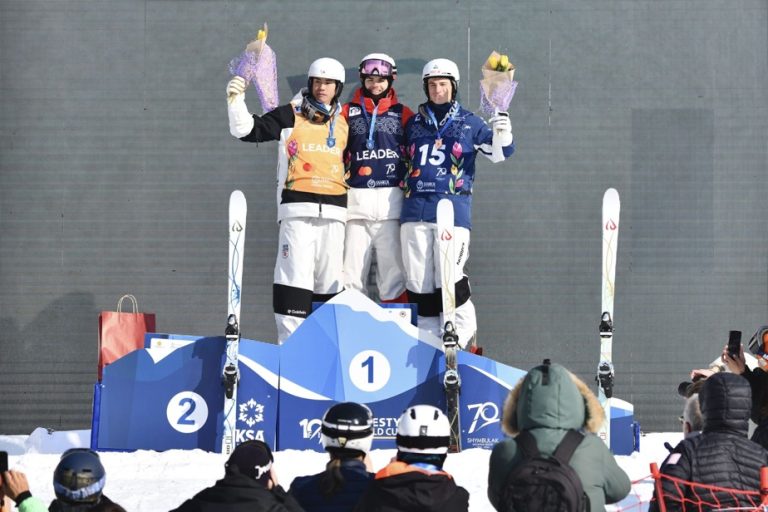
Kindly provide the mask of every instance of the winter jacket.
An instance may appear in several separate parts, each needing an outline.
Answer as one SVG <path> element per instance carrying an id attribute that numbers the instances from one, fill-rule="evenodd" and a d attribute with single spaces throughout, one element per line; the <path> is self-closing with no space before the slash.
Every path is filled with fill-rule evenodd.
<path id="1" fill-rule="evenodd" d="M 759 444 L 764 448 L 768 449 L 768 373 L 759 368 L 751 369 L 745 366 L 745 370 L 742 376 L 749 382 L 752 395 L 752 403 L 750 419 L 758 426 L 753 433 L 751 440 Z"/>
<path id="2" fill-rule="evenodd" d="M 718 373 L 709 377 L 700 390 L 699 397 L 703 421 L 703 429 L 700 435 L 685 439 L 678 444 L 660 467 L 661 473 L 688 481 L 733 489 L 759 491 L 760 485 L 760 467 L 768 465 L 768 452 L 760 446 L 747 438 L 751 403 L 750 387 L 745 379 L 732 373 Z M 678 497 L 679 493 L 674 482 L 662 478 L 662 485 L 665 496 Z M 736 501 L 727 493 L 717 493 L 716 497 L 720 503 L 719 507 L 736 506 Z M 681 510 L 679 501 L 665 498 L 667 511 Z M 658 503 L 655 498 L 648 511 L 659 510 Z M 686 489 L 686 497 L 694 498 L 691 489 Z"/>
<path id="3" fill-rule="evenodd" d="M 452 201 L 454 208 L 455 225 L 470 229 L 472 192 L 476 169 L 476 155 L 482 153 L 493 162 L 503 161 L 514 153 L 514 142 L 502 149 L 501 154 L 493 154 L 493 132 L 483 119 L 460 106 L 458 102 L 440 105 L 429 103 L 421 104 L 417 112 L 406 124 L 406 136 L 408 144 L 409 169 L 404 181 L 404 199 L 401 222 L 436 222 L 436 206 L 440 199 L 446 198 Z M 438 127 L 434 127 L 430 110 L 435 117 Z"/>
<path id="4" fill-rule="evenodd" d="M 288 492 L 303 507 L 306 512 L 337 512 L 352 511 L 363 493 L 368 487 L 375 475 L 366 470 L 364 462 L 352 459 L 342 459 L 340 463 L 339 470 L 345 482 L 342 488 L 335 494 L 327 496 L 321 492 L 320 485 L 325 472 L 310 476 L 295 477 Z"/>
<path id="5" fill-rule="evenodd" d="M 254 124 L 251 132 L 239 139 L 248 142 L 259 142 L 279 140 L 278 175 L 278 220 L 297 217 L 328 218 L 347 222 L 347 188 L 344 178 L 343 151 L 347 144 L 348 128 L 347 122 L 340 113 L 341 107 L 337 105 L 331 119 L 323 123 L 310 122 L 301 112 L 302 95 L 298 95 L 289 103 L 260 116 L 253 115 Z M 331 137 L 333 145 L 329 146 Z"/>
<path id="6" fill-rule="evenodd" d="M 252 478 L 234 471 L 228 473 L 212 487 L 205 489 L 180 505 L 174 512 L 304 512 L 298 503 L 279 486 L 269 490 Z"/>
<path id="7" fill-rule="evenodd" d="M 372 482 L 353 512 L 468 512 L 469 494 L 465 489 L 457 485 L 449 474 L 442 471 L 432 472 L 399 461 L 391 463 L 376 474 L 376 479 Z"/>
<path id="8" fill-rule="evenodd" d="M 347 120 L 349 128 L 348 144 L 343 158 L 347 169 L 345 177 L 350 188 L 348 192 L 348 219 L 359 219 L 371 221 L 398 220 L 402 209 L 403 193 L 399 186 L 404 177 L 407 167 L 404 126 L 414 113 L 409 108 L 399 103 L 395 90 L 390 87 L 386 96 L 375 105 L 371 99 L 363 96 L 361 87 L 357 89 L 352 100 L 343 107 L 342 114 Z M 373 148 L 367 147 L 374 110 L 376 108 L 376 120 L 373 134 Z"/>
<path id="9" fill-rule="evenodd" d="M 47 509 L 44 502 L 27 491 L 26 493 L 22 493 L 17 497 L 16 505 L 19 512 L 45 512 Z"/>
<path id="10" fill-rule="evenodd" d="M 91 504 L 85 503 L 76 505 L 63 503 L 57 499 L 52 501 L 48 509 L 49 512 L 100 512 L 116 510 L 124 510 L 120 506 L 111 501 L 107 496 L 103 495 L 102 496 L 98 504 Z M 20 508 L 19 511 L 26 511 L 29 509 Z"/>
<path id="11" fill-rule="evenodd" d="M 603 511 L 606 503 L 615 503 L 627 496 L 631 486 L 629 478 L 619 466 L 604 442 L 595 435 L 604 421 L 604 412 L 597 399 L 585 383 L 560 365 L 554 364 L 548 366 L 548 383 L 544 381 L 543 366 L 535 367 L 511 391 L 504 405 L 502 421 L 502 429 L 509 435 L 513 436 L 524 430 L 532 434 L 542 455 L 552 455 L 569 429 L 582 430 L 585 436 L 570 460 L 570 465 L 579 476 L 585 492 L 589 498 L 591 511 Z M 522 462 L 523 458 L 514 438 L 501 441 L 494 446 L 489 462 L 488 495 L 491 504 L 498 510 L 503 510 L 501 501 L 509 473 Z"/>

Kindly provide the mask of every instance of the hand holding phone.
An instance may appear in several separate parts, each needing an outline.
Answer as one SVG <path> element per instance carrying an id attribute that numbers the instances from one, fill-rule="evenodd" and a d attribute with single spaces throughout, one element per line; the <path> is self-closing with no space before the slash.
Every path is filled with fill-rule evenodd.
<path id="1" fill-rule="evenodd" d="M 742 331 L 729 330 L 729 336 L 727 348 L 728 353 L 731 358 L 735 359 L 739 357 L 741 346 L 741 341 Z"/>
<path id="2" fill-rule="evenodd" d="M 8 453 L 5 451 L 0 451 L 0 473 L 7 472 L 9 468 L 8 467 Z"/>

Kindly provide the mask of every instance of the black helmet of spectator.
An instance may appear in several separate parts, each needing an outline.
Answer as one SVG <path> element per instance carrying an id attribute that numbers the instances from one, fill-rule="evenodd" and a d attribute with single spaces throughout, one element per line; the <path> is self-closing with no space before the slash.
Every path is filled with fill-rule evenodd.
<path id="1" fill-rule="evenodd" d="M 101 499 L 106 479 L 106 473 L 98 454 L 94 451 L 84 448 L 77 448 L 66 451 L 62 456 L 54 472 L 53 479 L 54 493 L 59 500 L 69 504 L 97 504 Z"/>
<path id="2" fill-rule="evenodd" d="M 321 431 L 321 440 L 325 449 L 333 455 L 342 456 L 354 456 L 365 455 L 370 451 L 373 439 L 373 415 L 371 410 L 365 405 L 353 402 L 343 402 L 334 405 L 327 410 L 323 417 Z"/>

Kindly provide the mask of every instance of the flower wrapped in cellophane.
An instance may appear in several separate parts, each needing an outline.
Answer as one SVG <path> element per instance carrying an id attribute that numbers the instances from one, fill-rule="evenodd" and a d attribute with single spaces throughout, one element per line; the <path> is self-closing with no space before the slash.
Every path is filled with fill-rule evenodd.
<path id="1" fill-rule="evenodd" d="M 259 30 L 256 38 L 249 43 L 241 54 L 230 62 L 229 71 L 232 75 L 242 77 L 247 83 L 253 84 L 258 95 L 264 114 L 276 108 L 279 104 L 278 93 L 276 55 L 267 42 L 268 28 L 265 22 L 263 29 Z"/>
<path id="2" fill-rule="evenodd" d="M 482 67 L 483 78 L 480 82 L 480 93 L 481 101 L 480 110 L 489 117 L 495 116 L 497 112 L 507 112 L 515 92 L 517 83 L 514 79 L 515 66 L 509 60 L 509 56 L 493 51 L 485 62 Z"/>

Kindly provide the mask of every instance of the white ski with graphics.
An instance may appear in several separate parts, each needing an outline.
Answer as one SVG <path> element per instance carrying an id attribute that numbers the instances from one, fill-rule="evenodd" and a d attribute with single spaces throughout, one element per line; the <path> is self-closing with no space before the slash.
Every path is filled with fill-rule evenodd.
<path id="1" fill-rule="evenodd" d="M 455 327 L 456 300 L 455 293 L 456 269 L 454 216 L 453 203 L 448 199 L 441 199 L 437 206 L 437 240 L 438 246 L 443 318 L 444 325 L 442 338 L 444 347 L 446 367 L 443 382 L 446 395 L 446 411 L 450 424 L 449 452 L 455 453 L 461 451 L 460 410 L 459 398 L 460 396 L 461 380 L 458 372 L 457 353 L 459 349 L 458 336 Z"/>
<path id="2" fill-rule="evenodd" d="M 596 380 L 598 387 L 598 399 L 605 413 L 605 420 L 601 428 L 597 434 L 610 449 L 611 398 L 613 393 L 614 370 L 612 359 L 612 349 L 614 329 L 614 307 L 617 246 L 619 231 L 620 203 L 619 195 L 616 189 L 610 188 L 604 192 L 602 207 L 602 276 L 601 317 L 599 326 L 600 344 L 600 358 L 597 369 Z"/>
<path id="3" fill-rule="evenodd" d="M 237 403 L 237 387 L 239 380 L 238 359 L 240 335 L 240 320 L 244 247 L 246 227 L 247 205 L 244 194 L 239 190 L 235 190 L 230 194 L 229 209 L 229 253 L 228 276 L 228 315 L 225 333 L 226 337 L 226 354 L 224 366 L 222 372 L 222 381 L 225 388 L 223 436 L 222 441 L 222 453 L 228 455 L 234 450 L 236 437 Z"/>

